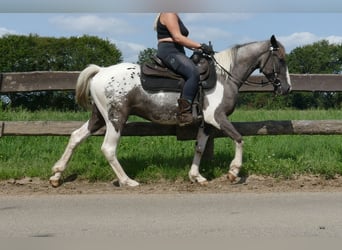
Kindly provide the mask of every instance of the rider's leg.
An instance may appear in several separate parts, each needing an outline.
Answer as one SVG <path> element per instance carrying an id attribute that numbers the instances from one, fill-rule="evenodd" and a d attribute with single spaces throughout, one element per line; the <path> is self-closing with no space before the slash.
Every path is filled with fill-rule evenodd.
<path id="1" fill-rule="evenodd" d="M 177 115 L 178 120 L 180 125 L 182 126 L 193 123 L 192 108 L 192 103 L 197 93 L 199 86 L 200 75 L 198 70 L 194 62 L 185 55 L 181 53 L 170 54 L 167 58 L 167 64 L 176 72 L 181 75 L 185 78 L 185 83 L 182 92 L 181 96 L 178 101 L 179 111 Z"/>

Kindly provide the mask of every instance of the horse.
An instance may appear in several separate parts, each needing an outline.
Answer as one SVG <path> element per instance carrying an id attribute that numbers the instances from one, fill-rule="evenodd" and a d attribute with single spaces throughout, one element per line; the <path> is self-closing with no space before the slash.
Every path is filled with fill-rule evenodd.
<path id="1" fill-rule="evenodd" d="M 54 188 L 62 184 L 61 177 L 76 147 L 87 138 L 106 125 L 106 130 L 101 149 L 114 172 L 120 185 L 132 187 L 140 185 L 137 181 L 130 178 L 125 172 L 117 158 L 117 149 L 120 137 L 129 115 L 136 115 L 155 123 L 167 125 L 177 125 L 177 101 L 180 93 L 162 91 L 153 93 L 143 90 L 141 83 L 141 67 L 137 64 L 124 62 L 108 67 L 100 67 L 96 65 L 89 65 L 79 75 L 76 85 L 76 100 L 79 105 L 86 107 L 92 106 L 92 112 L 89 120 L 71 134 L 69 141 L 62 156 L 52 167 L 53 174 L 49 181 Z M 228 119 L 229 115 L 234 111 L 238 96 L 239 88 L 248 81 L 248 77 L 257 69 L 264 75 L 273 86 L 276 94 L 285 95 L 291 91 L 291 83 L 288 69 L 285 59 L 285 47 L 272 35 L 270 39 L 238 45 L 215 54 L 213 58 L 217 75 L 216 84 L 212 89 L 204 90 L 202 113 L 204 126 L 198 126 L 194 158 L 188 174 L 190 181 L 202 184 L 208 183 L 207 179 L 200 174 L 199 167 L 201 160 L 209 135 L 206 129 L 208 125 L 220 130 L 235 142 L 235 155 L 229 166 L 227 177 L 231 182 L 235 182 L 242 167 L 243 147 L 243 138 Z"/>

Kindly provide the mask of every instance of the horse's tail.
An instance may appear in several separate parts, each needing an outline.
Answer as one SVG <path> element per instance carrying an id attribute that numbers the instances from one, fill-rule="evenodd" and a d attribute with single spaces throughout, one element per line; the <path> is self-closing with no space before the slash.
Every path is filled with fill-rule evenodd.
<path id="1" fill-rule="evenodd" d="M 87 108 L 89 107 L 89 103 L 90 85 L 90 80 L 99 72 L 101 68 L 98 66 L 94 64 L 90 65 L 81 72 L 77 80 L 75 92 L 76 94 L 75 99 L 76 97 L 76 102 L 81 106 Z"/>

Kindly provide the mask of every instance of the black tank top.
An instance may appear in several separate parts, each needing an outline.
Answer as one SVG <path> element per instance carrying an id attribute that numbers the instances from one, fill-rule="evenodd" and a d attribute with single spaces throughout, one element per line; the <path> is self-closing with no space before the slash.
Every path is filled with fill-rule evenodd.
<path id="1" fill-rule="evenodd" d="M 160 21 L 160 17 L 158 18 L 157 27 L 157 38 L 160 39 L 172 37 L 171 33 L 169 31 L 166 26 L 161 23 Z M 187 36 L 188 36 L 189 32 L 188 30 L 178 16 L 178 22 L 180 29 L 182 35 Z"/>

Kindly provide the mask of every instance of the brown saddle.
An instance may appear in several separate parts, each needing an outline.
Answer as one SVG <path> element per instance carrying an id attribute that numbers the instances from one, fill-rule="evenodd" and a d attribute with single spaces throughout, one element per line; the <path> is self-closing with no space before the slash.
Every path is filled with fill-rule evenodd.
<path id="1" fill-rule="evenodd" d="M 155 56 L 151 56 L 152 62 L 146 62 L 142 64 L 141 69 L 141 79 L 142 87 L 147 91 L 157 92 L 160 91 L 181 92 L 184 85 L 185 81 L 182 76 L 176 73 L 172 70 L 168 68 L 164 64 L 161 59 L 154 55 Z M 208 57 L 199 57 L 194 54 L 191 58 L 195 63 L 200 73 L 200 81 L 199 83 L 202 87 L 202 89 L 208 89 L 213 88 L 216 84 L 217 77 L 216 74 L 215 65 L 212 59 Z"/>

